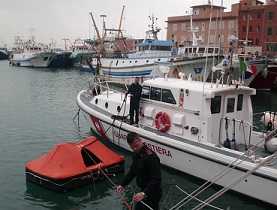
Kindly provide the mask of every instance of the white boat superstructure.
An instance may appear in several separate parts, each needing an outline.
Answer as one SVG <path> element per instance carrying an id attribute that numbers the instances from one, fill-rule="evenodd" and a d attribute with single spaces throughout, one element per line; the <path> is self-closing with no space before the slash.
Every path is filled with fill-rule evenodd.
<path id="1" fill-rule="evenodd" d="M 273 136 L 277 133 L 276 130 L 265 132 L 253 131 L 253 114 L 251 100 L 251 95 L 255 95 L 255 89 L 238 85 L 227 85 L 171 78 L 157 78 L 144 81 L 140 109 L 140 120 L 139 125 L 130 125 L 128 119 L 130 101 L 128 96 L 125 101 L 124 91 L 120 92 L 111 89 L 103 82 L 96 83 L 87 90 L 81 91 L 77 97 L 77 105 L 89 116 L 91 129 L 99 135 L 109 140 L 113 143 L 125 149 L 130 150 L 126 140 L 127 133 L 131 131 L 136 132 L 141 136 L 145 144 L 158 154 L 163 164 L 183 172 L 203 179 L 222 186 L 277 206 L 276 194 L 277 184 L 277 165 L 275 161 L 271 161 L 275 156 L 264 150 L 264 146 L 272 152 L 276 151 L 276 140 Z"/>
<path id="2" fill-rule="evenodd" d="M 121 80 L 126 83 L 130 83 L 135 77 L 148 78 L 159 77 L 168 72 L 171 64 L 172 59 L 171 54 L 171 50 L 173 43 L 172 41 L 162 40 L 146 39 L 138 45 L 138 49 L 136 52 L 118 56 L 116 57 L 107 57 L 101 58 L 101 74 L 106 77 L 114 80 L 115 81 L 119 81 Z M 91 62 L 92 66 L 96 68 L 98 64 L 98 58 L 93 58 Z"/>
<path id="3" fill-rule="evenodd" d="M 12 65 L 24 67 L 48 67 L 50 64 L 55 55 L 55 53 L 54 52 L 50 50 L 48 46 L 41 43 L 36 43 L 36 42 L 33 36 L 32 39 L 25 41 L 21 40 L 18 36 L 16 39 L 16 47 L 10 57 L 10 62 Z"/>
<path id="4" fill-rule="evenodd" d="M 24 67 L 48 67 L 54 57 L 55 53 L 53 52 L 49 52 L 43 51 L 39 48 L 33 47 L 35 48 L 31 48 L 25 51 L 20 53 L 13 53 L 10 60 L 12 65 Z"/>

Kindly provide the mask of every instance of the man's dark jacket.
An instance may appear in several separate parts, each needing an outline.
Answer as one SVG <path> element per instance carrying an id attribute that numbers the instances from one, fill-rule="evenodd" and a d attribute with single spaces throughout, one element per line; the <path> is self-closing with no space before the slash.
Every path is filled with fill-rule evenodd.
<path id="1" fill-rule="evenodd" d="M 160 197 L 161 193 L 161 176 L 160 161 L 158 156 L 151 150 L 146 146 L 144 145 L 140 152 L 135 154 L 133 157 L 133 161 L 131 166 L 130 169 L 122 182 L 122 186 L 124 186 L 130 183 L 133 178 L 136 177 L 136 182 L 138 187 L 140 187 L 142 191 L 147 195 L 145 196 L 153 197 L 151 196 L 156 195 Z"/>

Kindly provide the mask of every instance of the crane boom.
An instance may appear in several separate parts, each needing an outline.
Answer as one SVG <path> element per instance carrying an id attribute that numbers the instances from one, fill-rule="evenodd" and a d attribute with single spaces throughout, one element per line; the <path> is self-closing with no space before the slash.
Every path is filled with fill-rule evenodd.
<path id="1" fill-rule="evenodd" d="M 120 34 L 121 30 L 123 17 L 125 6 L 124 4 L 123 7 L 124 8 L 122 8 L 120 20 L 118 30 L 118 36 L 117 36 L 119 39 L 121 32 Z"/>
<path id="2" fill-rule="evenodd" d="M 91 11 L 90 13 L 89 13 L 92 19 L 93 23 L 95 29 L 97 34 L 97 38 L 101 41 L 102 40 L 97 26 L 93 16 Z"/>

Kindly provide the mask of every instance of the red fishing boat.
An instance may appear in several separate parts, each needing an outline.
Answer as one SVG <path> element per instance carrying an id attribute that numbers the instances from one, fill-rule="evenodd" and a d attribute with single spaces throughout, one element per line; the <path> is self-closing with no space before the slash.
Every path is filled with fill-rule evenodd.
<path id="1" fill-rule="evenodd" d="M 25 167 L 26 179 L 30 181 L 54 190 L 63 191 L 67 191 L 89 183 L 98 179 L 102 179 L 106 176 L 113 176 L 116 174 L 124 172 L 124 158 L 111 150 L 104 145 L 97 139 L 94 137 L 89 137 L 77 143 L 63 143 L 55 146 L 47 153 L 42 155 L 36 159 L 28 162 Z"/>

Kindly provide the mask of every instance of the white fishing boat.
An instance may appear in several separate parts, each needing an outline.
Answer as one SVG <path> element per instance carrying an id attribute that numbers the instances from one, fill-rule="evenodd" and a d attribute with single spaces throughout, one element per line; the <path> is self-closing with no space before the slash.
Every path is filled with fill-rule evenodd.
<path id="1" fill-rule="evenodd" d="M 51 62 L 54 57 L 55 53 L 53 52 L 46 52 L 36 47 L 32 47 L 25 50 L 23 52 L 15 53 L 12 54 L 11 57 L 10 61 L 12 65 L 24 67 L 45 67 L 45 68 L 49 66 Z"/>
<path id="2" fill-rule="evenodd" d="M 49 49 L 46 45 L 39 43 L 36 42 L 34 37 L 33 36 L 30 40 L 24 41 L 17 37 L 16 40 L 16 47 L 14 51 L 12 53 L 10 57 L 10 64 L 12 65 L 24 67 L 48 67 L 50 64 L 55 55 L 55 53 Z"/>
<path id="3" fill-rule="evenodd" d="M 117 46 L 117 41 L 121 39 L 124 44 L 124 37 L 120 37 L 119 34 L 123 34 L 120 29 L 108 29 L 104 28 L 105 34 L 101 37 L 92 15 L 92 17 L 98 36 L 99 44 L 98 49 L 100 56 L 96 56 L 90 61 L 92 69 L 100 69 L 99 73 L 107 79 L 112 80 L 117 83 L 131 83 L 135 77 L 141 77 L 142 80 L 162 76 L 166 73 L 177 71 L 183 72 L 187 75 L 191 74 L 195 78 L 201 79 L 204 72 L 203 70 L 205 65 L 206 59 L 210 61 L 214 57 L 220 53 L 219 47 L 213 46 L 203 46 L 199 45 L 194 30 L 193 33 L 193 42 L 189 45 L 178 47 L 173 40 L 159 40 L 157 35 L 160 30 L 155 24 L 156 17 L 149 17 L 151 22 L 149 25 L 150 29 L 146 33 L 146 37 L 142 42 L 138 42 L 136 46 L 136 50 L 131 52 L 125 51 L 121 49 Z M 83 65 L 83 69 L 90 69 L 88 64 Z"/>
<path id="4" fill-rule="evenodd" d="M 126 140 L 127 132 L 136 132 L 142 137 L 144 144 L 156 152 L 163 164 L 180 171 L 224 187 L 223 189 L 229 189 L 277 206 L 276 194 L 277 190 L 277 164 L 275 160 L 277 147 L 276 129 L 271 130 L 274 126 L 270 127 L 269 122 L 277 127 L 275 115 L 271 114 L 267 127 L 271 129 L 266 132 L 254 131 L 251 98 L 256 93 L 255 89 L 239 85 L 225 85 L 220 82 L 210 83 L 182 79 L 166 78 L 148 79 L 142 83 L 143 87 L 140 109 L 140 120 L 138 125 L 130 125 L 128 118 L 130 101 L 129 97 L 125 98 L 125 91 L 117 91 L 110 89 L 108 82 L 94 82 L 89 89 L 80 91 L 77 97 L 77 103 L 80 109 L 88 115 L 91 129 L 99 135 L 122 148 L 130 150 Z"/>

